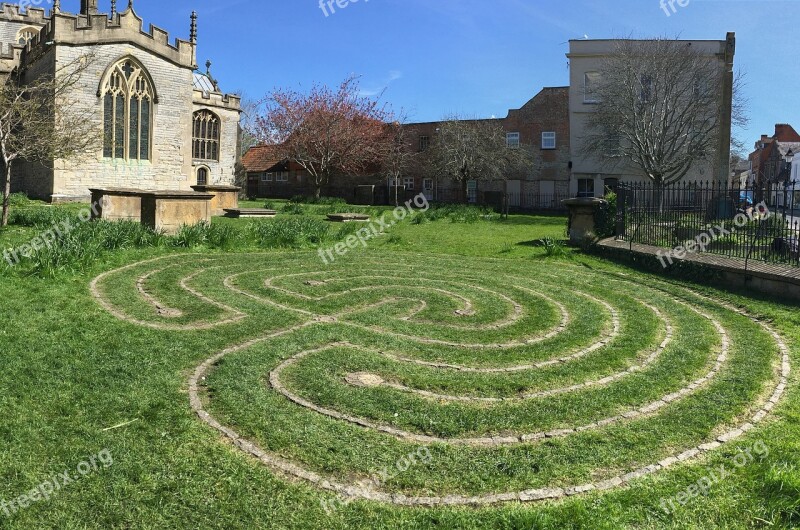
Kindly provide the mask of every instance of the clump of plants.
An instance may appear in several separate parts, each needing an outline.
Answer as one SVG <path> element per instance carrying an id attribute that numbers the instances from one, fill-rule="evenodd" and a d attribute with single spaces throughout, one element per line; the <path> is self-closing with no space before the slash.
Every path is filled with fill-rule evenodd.
<path id="1" fill-rule="evenodd" d="M 433 205 L 427 211 L 418 213 L 411 222 L 415 224 L 422 224 L 428 222 L 447 220 L 453 223 L 471 224 L 481 221 L 489 221 L 499 219 L 499 215 L 490 208 L 481 206 L 458 204 L 447 204 L 443 205 Z"/>
<path id="2" fill-rule="evenodd" d="M 545 256 L 550 257 L 562 257 L 566 255 L 566 250 L 564 242 L 551 237 L 547 237 L 539 241 L 539 242 L 545 253 Z"/>
<path id="3" fill-rule="evenodd" d="M 248 228 L 249 235 L 259 247 L 278 248 L 298 248 L 309 245 L 316 245 L 327 239 L 330 226 L 322 220 L 310 218 L 287 218 L 282 219 L 255 221 L 250 224 Z"/>
<path id="4" fill-rule="evenodd" d="M 301 204 L 292 202 L 288 202 L 290 203 L 285 204 L 281 210 L 282 213 L 293 215 L 305 215 L 306 211 L 305 207 Z"/>

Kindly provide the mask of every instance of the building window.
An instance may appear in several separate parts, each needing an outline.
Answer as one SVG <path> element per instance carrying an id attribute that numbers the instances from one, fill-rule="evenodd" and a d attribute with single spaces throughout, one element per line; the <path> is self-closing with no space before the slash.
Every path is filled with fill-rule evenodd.
<path id="1" fill-rule="evenodd" d="M 273 173 L 263 173 L 261 178 L 262 182 L 272 182 L 273 180 Z"/>
<path id="2" fill-rule="evenodd" d="M 193 158 L 199 160 L 208 160 L 219 161 L 220 128 L 220 121 L 217 115 L 207 110 L 201 110 L 194 113 L 193 140 Z"/>
<path id="3" fill-rule="evenodd" d="M 412 177 L 405 177 L 403 181 L 406 190 L 414 190 L 414 178 Z"/>
<path id="4" fill-rule="evenodd" d="M 468 202 L 473 204 L 477 202 L 478 195 L 477 190 L 477 180 L 469 180 L 467 183 L 467 196 Z"/>
<path id="5" fill-rule="evenodd" d="M 130 59 L 125 59 L 113 67 L 101 93 L 103 100 L 104 132 L 104 157 L 113 159 L 150 160 L 150 143 L 154 89 L 146 72 L 142 66 Z"/>
<path id="6" fill-rule="evenodd" d="M 599 72 L 586 72 L 584 78 L 584 103 L 595 104 L 599 102 L 599 97 L 597 94 L 597 89 L 601 78 Z"/>
<path id="7" fill-rule="evenodd" d="M 288 182 L 288 172 L 277 172 L 275 175 L 275 181 L 284 183 Z"/>
<path id="8" fill-rule="evenodd" d="M 651 75 L 643 74 L 640 78 L 641 87 L 640 94 L 640 101 L 643 103 L 649 103 L 652 97 L 652 92 L 653 80 Z"/>
<path id="9" fill-rule="evenodd" d="M 542 149 L 556 149 L 556 132 L 542 132 Z"/>
<path id="10" fill-rule="evenodd" d="M 582 198 L 595 196 L 594 189 L 594 179 L 588 178 L 578 179 L 578 190 L 577 197 Z"/>
<path id="11" fill-rule="evenodd" d="M 34 39 L 38 35 L 40 30 L 37 28 L 31 26 L 20 29 L 17 35 L 17 40 L 18 44 L 23 46 Z"/>
<path id="12" fill-rule="evenodd" d="M 604 188 L 606 193 L 617 193 L 619 185 L 619 179 L 615 178 L 605 178 L 604 181 Z"/>
<path id="13" fill-rule="evenodd" d="M 425 151 L 429 148 L 430 144 L 430 140 L 429 136 L 420 136 L 419 139 L 419 151 L 421 152 Z"/>
<path id="14" fill-rule="evenodd" d="M 512 148 L 518 148 L 520 145 L 520 133 L 516 132 L 512 132 L 506 134 L 507 147 Z"/>
<path id="15" fill-rule="evenodd" d="M 197 185 L 203 186 L 208 184 L 208 169 L 204 167 L 200 167 L 197 171 Z"/>

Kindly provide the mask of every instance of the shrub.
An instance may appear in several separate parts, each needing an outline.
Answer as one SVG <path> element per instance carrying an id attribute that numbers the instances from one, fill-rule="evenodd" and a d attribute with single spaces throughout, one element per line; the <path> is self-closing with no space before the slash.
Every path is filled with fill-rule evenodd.
<path id="1" fill-rule="evenodd" d="M 300 204 L 317 205 L 334 206 L 345 205 L 347 204 L 344 199 L 336 197 L 310 197 L 297 195 L 290 198 L 290 203 Z"/>
<path id="2" fill-rule="evenodd" d="M 598 238 L 606 238 L 616 235 L 617 196 L 614 192 L 609 192 L 604 198 L 607 203 L 598 206 L 595 212 L 595 231 Z"/>
<path id="3" fill-rule="evenodd" d="M 302 204 L 290 202 L 283 206 L 281 210 L 282 213 L 293 215 L 304 215 L 306 212 L 305 208 Z"/>
<path id="4" fill-rule="evenodd" d="M 77 215 L 66 210 L 49 206 L 27 206 L 29 207 L 12 208 L 9 213 L 9 224 L 28 227 L 49 228 L 66 220 L 72 218 L 77 220 Z"/>
<path id="5" fill-rule="evenodd" d="M 210 230 L 210 225 L 206 223 L 198 223 L 200 224 L 190 226 L 186 225 L 182 226 L 176 235 L 172 239 L 173 246 L 187 248 L 197 247 L 206 245 L 208 241 L 208 234 Z"/>
<path id="6" fill-rule="evenodd" d="M 324 241 L 328 235 L 329 225 L 321 220 L 310 218 L 289 218 L 271 220 L 255 221 L 249 225 L 248 229 L 251 236 L 260 247 L 287 248 L 297 248 L 309 244 L 318 244 Z"/>
<path id="7" fill-rule="evenodd" d="M 17 207 L 26 206 L 30 204 L 31 202 L 27 195 L 23 193 L 13 193 L 9 195 L 9 203 L 11 207 Z"/>
<path id="8" fill-rule="evenodd" d="M 566 252 L 565 247 L 562 241 L 549 237 L 544 239 L 540 240 L 541 245 L 544 249 L 546 257 L 559 257 L 564 256 Z"/>

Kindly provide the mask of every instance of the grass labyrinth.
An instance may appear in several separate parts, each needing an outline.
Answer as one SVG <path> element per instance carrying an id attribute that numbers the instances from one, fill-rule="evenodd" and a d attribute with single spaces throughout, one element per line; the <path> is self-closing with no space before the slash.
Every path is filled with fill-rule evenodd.
<path id="1" fill-rule="evenodd" d="M 166 334 L 215 334 L 239 327 L 238 339 L 192 368 L 188 383 L 190 401 L 200 420 L 284 478 L 305 482 L 323 493 L 396 505 L 483 505 L 513 501 L 536 502 L 598 490 L 613 490 L 703 455 L 757 427 L 778 401 L 787 385 L 789 354 L 778 333 L 722 302 L 674 285 L 595 270 L 566 262 L 494 260 L 395 253 L 366 253 L 325 266 L 306 251 L 291 254 L 203 255 L 170 256 L 133 264 L 99 276 L 91 286 L 99 303 L 119 319 Z M 430 458 L 408 462 L 423 447 Z"/>

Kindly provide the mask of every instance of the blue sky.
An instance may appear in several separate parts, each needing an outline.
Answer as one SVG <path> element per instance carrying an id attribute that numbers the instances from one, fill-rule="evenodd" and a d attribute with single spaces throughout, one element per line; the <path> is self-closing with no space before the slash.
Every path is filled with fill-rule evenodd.
<path id="1" fill-rule="evenodd" d="M 403 108 L 412 121 L 434 121 L 451 112 L 480 117 L 505 116 L 509 108 L 520 107 L 543 87 L 568 85 L 567 40 L 584 37 L 597 38 L 669 36 L 696 39 L 724 39 L 727 31 L 737 32 L 737 64 L 747 75 L 752 123 L 744 137 L 749 145 L 762 133 L 772 133 L 775 123 L 789 122 L 800 128 L 800 106 L 797 99 L 800 76 L 800 0 L 691 0 L 668 17 L 657 0 L 364 0 L 360 0 L 325 16 L 317 0 L 135 0 L 136 11 L 148 23 L 152 22 L 185 39 L 188 35 L 191 9 L 199 11 L 199 62 L 214 61 L 213 72 L 226 91 L 241 91 L 252 97 L 262 96 L 276 86 L 307 87 L 316 82 L 336 85 L 352 72 L 361 76 L 362 90 L 376 92 L 386 88 L 385 99 L 396 109 Z M 63 9 L 77 10 L 78 0 L 62 0 Z M 111 0 L 100 0 L 101 10 L 107 10 Z"/>

